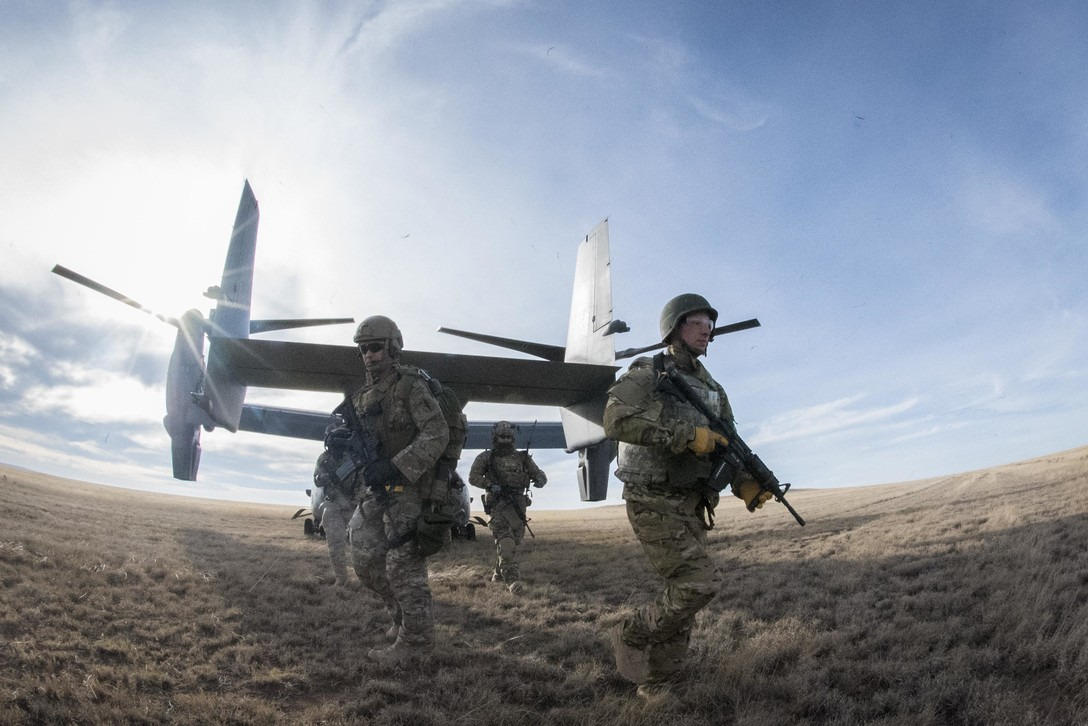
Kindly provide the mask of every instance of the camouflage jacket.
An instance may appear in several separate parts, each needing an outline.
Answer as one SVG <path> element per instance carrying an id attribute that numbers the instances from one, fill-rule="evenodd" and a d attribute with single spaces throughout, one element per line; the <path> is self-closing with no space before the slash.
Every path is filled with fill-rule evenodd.
<path id="1" fill-rule="evenodd" d="M 355 500 L 354 482 L 350 479 L 342 483 L 335 473 L 343 460 L 326 450 L 321 452 L 317 460 L 313 477 L 314 485 L 324 490 L 324 501 L 343 503 L 345 505 Z"/>
<path id="2" fill-rule="evenodd" d="M 351 398 L 358 414 L 363 417 L 365 411 L 379 410 L 376 427 L 381 443 L 381 449 L 412 487 L 424 492 L 433 485 L 436 463 L 448 444 L 449 430 L 443 414 L 426 381 L 414 368 L 398 365 L 382 379 L 367 384 L 354 393 Z"/>
<path id="3" fill-rule="evenodd" d="M 511 450 L 507 453 L 499 453 L 492 449 L 480 453 L 474 460 L 469 473 L 469 483 L 476 487 L 487 489 L 494 483 L 520 492 L 529 487 L 531 483 L 542 487 L 547 481 L 547 477 L 534 461 L 527 451 Z"/>
<path id="4" fill-rule="evenodd" d="M 657 377 L 651 357 L 637 358 L 609 390 L 604 416 L 605 434 L 619 442 L 617 477 L 624 482 L 624 498 L 693 510 L 702 499 L 710 497 L 712 493 L 704 486 L 713 466 L 708 458 L 697 456 L 687 448 L 697 427 L 708 425 L 708 420 L 688 402 L 657 388 Z M 666 363 L 675 363 L 685 379 L 707 404 L 711 410 L 718 411 L 724 420 L 733 421 L 733 415 L 726 393 L 697 359 L 689 358 L 687 364 L 676 360 L 671 349 L 666 354 Z"/>

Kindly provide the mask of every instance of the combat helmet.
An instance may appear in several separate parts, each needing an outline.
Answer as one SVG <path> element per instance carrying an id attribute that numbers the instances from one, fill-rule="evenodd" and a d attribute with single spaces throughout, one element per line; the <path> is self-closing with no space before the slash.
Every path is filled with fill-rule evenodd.
<path id="1" fill-rule="evenodd" d="M 347 448 L 353 433 L 351 429 L 342 423 L 330 424 L 326 429 L 324 437 L 324 445 L 325 451 L 338 456 L 342 454 Z"/>
<path id="2" fill-rule="evenodd" d="M 717 323 L 718 313 L 703 296 L 693 293 L 686 293 L 674 297 L 665 304 L 662 310 L 659 324 L 662 341 L 667 343 L 669 338 L 683 318 L 689 314 L 699 311 L 706 311 L 712 322 Z"/>
<path id="3" fill-rule="evenodd" d="M 365 318 L 357 327 L 353 339 L 354 343 L 358 344 L 368 341 L 374 341 L 383 340 L 389 343 L 388 349 L 393 358 L 398 357 L 404 346 L 401 332 L 394 320 L 382 315 L 376 315 Z"/>
<path id="4" fill-rule="evenodd" d="M 513 423 L 504 420 L 494 423 L 492 430 L 492 438 L 496 441 L 501 440 L 514 441 L 517 428 Z"/>

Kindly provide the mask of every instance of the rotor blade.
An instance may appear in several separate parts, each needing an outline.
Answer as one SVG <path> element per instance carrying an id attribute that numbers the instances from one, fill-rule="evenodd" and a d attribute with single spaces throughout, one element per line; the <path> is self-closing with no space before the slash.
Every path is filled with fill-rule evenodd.
<path id="1" fill-rule="evenodd" d="M 652 345 L 639 348 L 630 348 L 619 351 L 616 352 L 615 356 L 616 360 L 619 360 L 640 355 L 640 354 L 656 350 L 664 347 L 665 343 L 657 343 Z"/>
<path id="2" fill-rule="evenodd" d="M 250 333 L 255 334 L 274 331 L 307 327 L 354 323 L 354 318 L 330 318 L 326 319 L 291 319 L 257 320 L 250 320 Z"/>
<path id="3" fill-rule="evenodd" d="M 750 319 L 715 328 L 712 332 L 711 337 L 712 341 L 717 336 L 731 333 L 753 328 L 760 327 L 760 322 L 756 319 Z"/>
<path id="4" fill-rule="evenodd" d="M 162 321 L 178 328 L 178 323 L 176 319 L 159 314 L 145 307 L 138 302 L 106 286 L 58 264 L 51 269 L 53 273 L 77 283 L 97 292 L 157 318 Z"/>
<path id="5" fill-rule="evenodd" d="M 565 347 L 517 340 L 509 338 L 475 333 L 442 327 L 439 327 L 438 332 L 444 333 L 494 345 L 505 348 L 529 354 L 552 362 L 564 362 Z"/>
<path id="6" fill-rule="evenodd" d="M 715 328 L 711 334 L 711 340 L 720 335 L 723 335 L 761 326 L 758 319 L 751 319 Z M 618 360 L 632 357 L 665 347 L 665 343 L 662 342 L 639 348 L 631 348 L 616 352 L 615 358 Z"/>

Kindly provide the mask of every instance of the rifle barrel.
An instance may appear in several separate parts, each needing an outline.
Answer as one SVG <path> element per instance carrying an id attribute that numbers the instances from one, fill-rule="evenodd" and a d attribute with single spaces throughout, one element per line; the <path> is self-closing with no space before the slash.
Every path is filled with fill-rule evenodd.
<path id="1" fill-rule="evenodd" d="M 805 526 L 805 521 L 785 498 L 785 493 L 777 479 L 769 469 L 739 436 L 734 427 L 722 419 L 720 415 L 710 410 L 708 406 L 674 368 L 667 366 L 663 372 L 665 378 L 679 394 L 708 419 L 712 428 L 716 430 L 728 440 L 727 448 L 732 452 L 734 458 L 751 474 L 758 477 L 757 482 L 765 489 L 772 493 L 776 501 L 784 505 L 800 526 Z"/>

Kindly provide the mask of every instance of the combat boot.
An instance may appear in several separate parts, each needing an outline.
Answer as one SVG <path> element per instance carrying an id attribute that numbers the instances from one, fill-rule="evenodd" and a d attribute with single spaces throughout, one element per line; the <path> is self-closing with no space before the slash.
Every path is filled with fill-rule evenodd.
<path id="1" fill-rule="evenodd" d="M 639 685 L 636 692 L 639 699 L 645 703 L 648 707 L 667 709 L 674 709 L 681 705 L 680 699 L 675 695 L 667 684 L 663 683 L 645 683 Z"/>
<path id="2" fill-rule="evenodd" d="M 390 640 L 396 641 L 401 631 L 402 615 L 399 605 L 392 608 L 387 608 L 387 612 L 391 619 L 392 623 L 385 633 L 385 637 Z"/>
<path id="3" fill-rule="evenodd" d="M 615 659 L 617 672 L 624 678 L 633 683 L 642 684 L 648 680 L 650 670 L 648 649 L 642 648 L 637 648 L 626 643 L 623 638 L 624 622 L 619 622 L 610 631 L 611 641 Z"/>
<path id="4" fill-rule="evenodd" d="M 399 638 L 392 645 L 384 648 L 375 648 L 368 651 L 367 656 L 369 660 L 385 665 L 397 667 L 417 663 L 427 658 L 433 649 L 427 644 L 410 644 Z"/>

